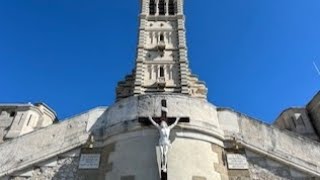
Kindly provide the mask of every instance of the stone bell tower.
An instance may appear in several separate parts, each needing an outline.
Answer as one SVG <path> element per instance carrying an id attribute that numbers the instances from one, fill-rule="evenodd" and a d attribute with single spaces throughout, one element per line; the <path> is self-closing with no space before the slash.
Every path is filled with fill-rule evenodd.
<path id="1" fill-rule="evenodd" d="M 137 53 L 136 66 L 132 74 L 128 75 L 124 81 L 119 82 L 117 89 L 117 99 L 121 99 L 129 96 L 156 93 L 179 93 L 192 96 L 193 97 L 206 98 L 207 90 L 203 82 L 199 81 L 197 77 L 191 74 L 188 61 L 186 40 L 185 23 L 185 18 L 183 10 L 183 0 L 141 0 L 141 8 L 139 34 Z"/>
<path id="2" fill-rule="evenodd" d="M 283 112 L 274 126 L 266 124 L 232 109 L 217 107 L 206 100 L 207 89 L 204 84 L 191 74 L 188 63 L 183 10 L 183 0 L 141 0 L 141 12 L 136 64 L 132 74 L 128 75 L 117 87 L 117 101 L 109 107 L 98 107 L 52 125 L 52 118 L 39 120 L 40 124 L 31 122 L 38 115 L 33 109 L 46 117 L 53 117 L 53 112 L 40 105 L 40 111 L 28 105 L 22 107 L 10 106 L 0 107 L 3 115 L 0 119 L 0 137 L 2 131 L 6 141 L 0 144 L 0 180 L 54 179 L 101 180 L 210 180 L 259 179 L 270 180 L 291 179 L 295 180 L 310 179 L 320 179 L 320 145 L 317 136 L 320 132 L 320 93 L 305 107 L 289 109 Z"/>

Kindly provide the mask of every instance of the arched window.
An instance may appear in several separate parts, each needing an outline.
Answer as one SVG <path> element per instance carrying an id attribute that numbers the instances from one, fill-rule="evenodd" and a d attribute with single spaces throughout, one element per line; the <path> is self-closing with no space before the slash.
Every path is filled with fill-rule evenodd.
<path id="1" fill-rule="evenodd" d="M 169 0 L 169 15 L 175 15 L 176 11 L 176 4 L 175 0 Z"/>
<path id="2" fill-rule="evenodd" d="M 164 35 L 162 34 L 160 34 L 160 42 L 164 42 Z"/>
<path id="3" fill-rule="evenodd" d="M 166 5 L 165 0 L 159 0 L 159 6 L 158 4 L 159 10 L 159 15 L 165 15 L 166 13 Z"/>
<path id="4" fill-rule="evenodd" d="M 149 7 L 150 16 L 151 15 L 155 15 L 156 11 L 156 5 L 155 0 L 150 0 Z"/>
<path id="5" fill-rule="evenodd" d="M 164 68 L 162 67 L 160 67 L 160 71 L 159 74 L 160 72 L 160 77 L 164 77 Z"/>

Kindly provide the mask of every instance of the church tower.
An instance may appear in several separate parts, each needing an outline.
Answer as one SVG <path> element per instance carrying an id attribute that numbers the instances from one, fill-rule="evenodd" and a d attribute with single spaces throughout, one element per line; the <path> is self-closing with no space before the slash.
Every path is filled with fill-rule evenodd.
<path id="1" fill-rule="evenodd" d="M 117 85 L 117 102 L 107 107 L 98 107 L 54 124 L 51 123 L 55 117 L 54 112 L 43 105 L 10 105 L 0 105 L 0 133 L 5 141 L 0 143 L 0 180 L 54 179 L 87 180 L 210 180 L 259 179 L 270 180 L 291 179 L 295 180 L 320 178 L 320 93 L 305 107 L 289 109 L 282 113 L 274 126 L 263 123 L 232 109 L 217 107 L 206 100 L 207 87 L 191 73 L 188 62 L 183 4 L 185 0 L 141 0 L 140 26 L 136 61 L 134 71 Z"/>
<path id="2" fill-rule="evenodd" d="M 183 0 L 141 0 L 141 8 L 139 34 L 137 53 L 136 66 L 131 75 L 128 75 L 124 81 L 119 82 L 117 89 L 117 99 L 125 98 L 129 96 L 156 93 L 160 93 L 170 94 L 179 93 L 192 96 L 193 97 L 206 98 L 207 90 L 203 82 L 199 81 L 197 77 L 191 74 L 189 67 L 187 52 L 185 24 L 185 18 L 183 10 Z"/>

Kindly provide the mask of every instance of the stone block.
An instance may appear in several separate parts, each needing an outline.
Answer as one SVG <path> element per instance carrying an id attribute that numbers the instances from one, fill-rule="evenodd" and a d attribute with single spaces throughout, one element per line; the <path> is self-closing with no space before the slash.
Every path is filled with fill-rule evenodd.
<path id="1" fill-rule="evenodd" d="M 194 176 L 193 175 L 192 180 L 207 180 L 207 178 L 199 176 Z"/>

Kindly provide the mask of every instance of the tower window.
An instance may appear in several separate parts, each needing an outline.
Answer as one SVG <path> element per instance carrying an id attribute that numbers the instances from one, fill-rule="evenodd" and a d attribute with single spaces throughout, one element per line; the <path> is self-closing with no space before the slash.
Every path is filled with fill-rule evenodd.
<path id="1" fill-rule="evenodd" d="M 160 34 L 160 41 L 163 42 L 164 40 L 164 35 L 162 34 Z"/>
<path id="2" fill-rule="evenodd" d="M 174 0 L 169 0 L 169 15 L 175 15 L 176 9 L 176 4 Z"/>
<path id="3" fill-rule="evenodd" d="M 166 13 L 166 5 L 165 0 L 159 0 L 159 6 L 158 4 L 159 10 L 159 15 L 165 15 Z"/>
<path id="4" fill-rule="evenodd" d="M 162 67 L 160 67 L 160 77 L 164 77 L 164 68 Z"/>
<path id="5" fill-rule="evenodd" d="M 155 0 L 150 0 L 149 7 L 150 16 L 151 15 L 155 15 L 156 11 L 156 5 Z"/>

